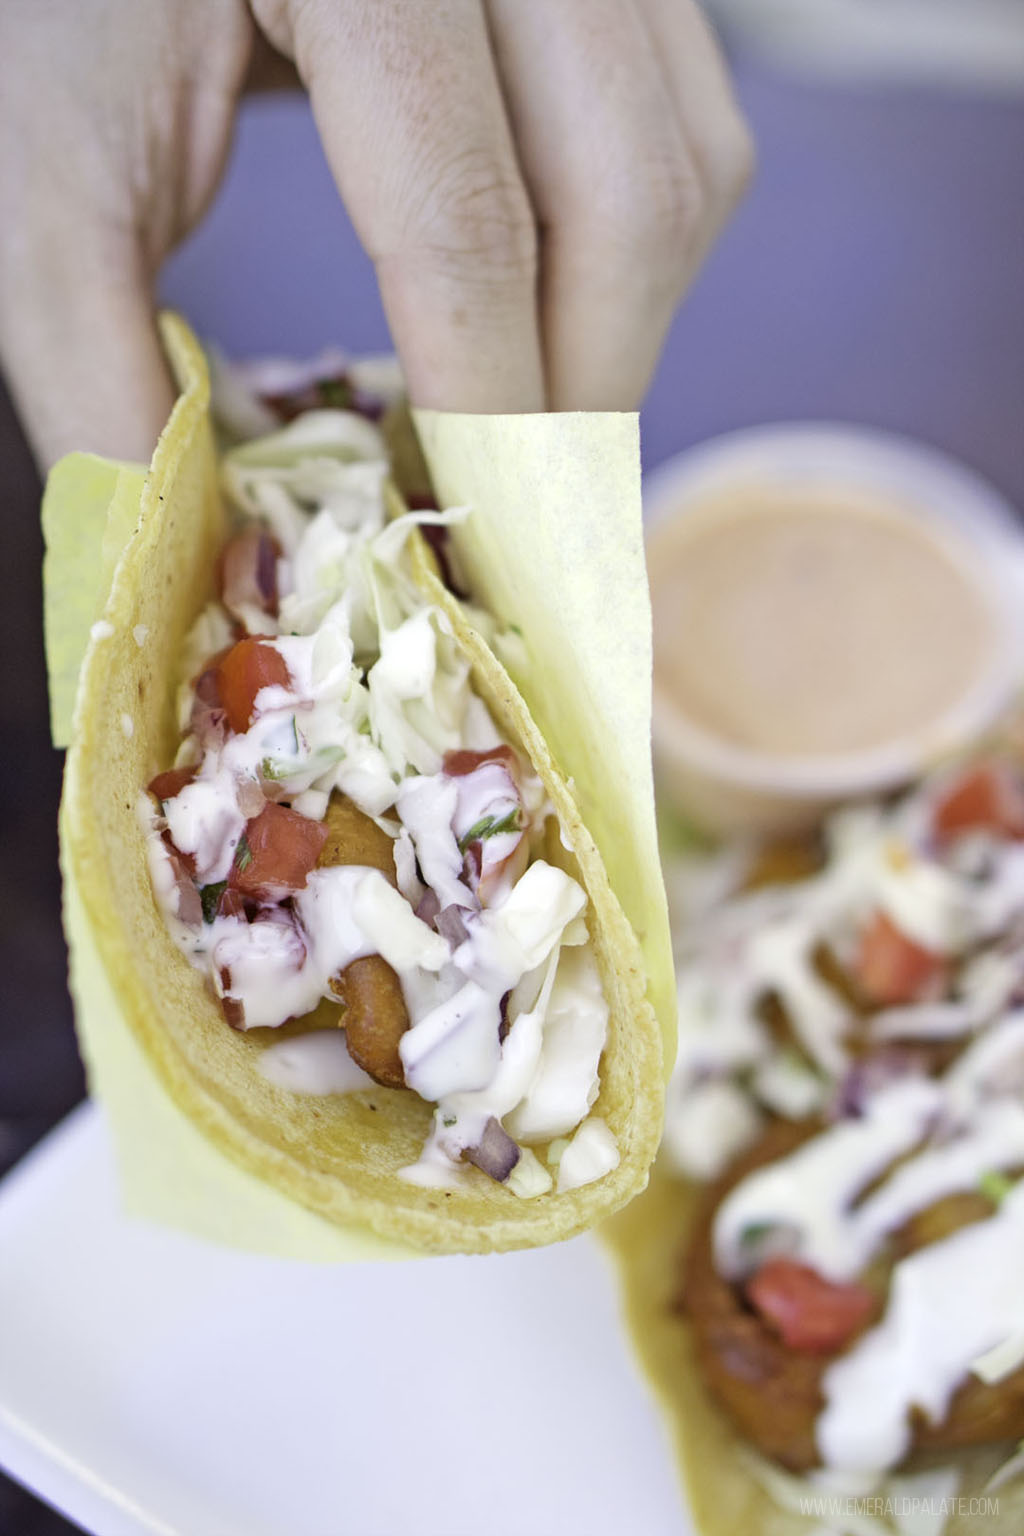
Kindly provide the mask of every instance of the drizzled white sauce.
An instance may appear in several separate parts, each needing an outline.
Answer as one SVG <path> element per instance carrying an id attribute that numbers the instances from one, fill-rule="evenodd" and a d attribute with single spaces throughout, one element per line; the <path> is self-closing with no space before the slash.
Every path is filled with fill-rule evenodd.
<path id="1" fill-rule="evenodd" d="M 675 1115 L 665 1121 L 664 1147 L 676 1165 L 685 1167 L 697 1177 L 710 1180 L 723 1173 L 732 1160 L 754 1143 L 763 1125 L 763 1116 L 749 1094 L 728 1078 L 712 1078 L 693 1087 L 687 1095 L 685 1114 Z"/>
<path id="2" fill-rule="evenodd" d="M 725 1276 L 740 1281 L 771 1254 L 783 1253 L 837 1283 L 856 1280 L 912 1217 L 951 1195 L 986 1188 L 986 1177 L 1024 1168 L 1024 1010 L 1016 1006 L 1024 979 L 1024 845 L 994 832 L 974 832 L 946 847 L 931 831 L 935 786 L 927 784 L 899 805 L 840 813 L 828 827 L 826 867 L 813 878 L 747 895 L 732 895 L 743 878 L 734 850 L 689 890 L 705 890 L 682 950 L 680 1053 L 669 1096 L 665 1144 L 673 1162 L 691 1175 L 713 1177 L 758 1135 L 761 1107 L 797 1120 L 822 1111 L 840 1116 L 789 1155 L 752 1171 L 721 1201 L 712 1230 L 716 1265 Z M 827 1369 L 816 1439 L 827 1470 L 870 1477 L 899 1462 L 911 1444 L 913 1408 L 938 1421 L 969 1372 L 997 1381 L 1024 1361 L 1024 1189 L 1021 1181 L 1003 1199 L 995 1214 L 893 1264 L 886 1316 Z M 912 941 L 941 957 L 949 968 L 934 996 L 883 1010 L 856 1026 L 884 1055 L 849 1069 L 843 1035 L 854 1022 L 842 996 L 822 979 L 815 956 L 824 944 L 841 965 L 856 967 L 859 935 L 879 911 Z M 966 1042 L 945 1073 L 926 1077 L 905 1050 L 919 1042 Z M 769 992 L 779 999 L 799 1054 L 767 1032 L 757 1010 Z"/>
<path id="3" fill-rule="evenodd" d="M 223 770 L 208 778 L 198 778 L 164 803 L 164 816 L 175 847 L 194 858 L 197 883 L 203 885 L 218 882 L 227 878 L 245 827 L 245 818 L 238 807 L 235 780 L 228 770 Z"/>
<path id="4" fill-rule="evenodd" d="M 384 524 L 382 440 L 374 427 L 338 412 L 324 410 L 228 455 L 224 480 L 235 502 L 263 519 L 279 542 L 279 616 L 236 610 L 234 615 L 283 658 L 289 679 L 260 689 L 245 732 L 185 738 L 178 762 L 196 767 L 195 779 L 146 818 L 154 887 L 177 943 L 213 982 L 244 1028 L 275 1026 L 311 1010 L 353 959 L 379 953 L 398 975 L 411 1021 L 400 1047 L 407 1085 L 437 1107 L 434 1130 L 410 1179 L 450 1185 L 464 1177 L 463 1153 L 477 1146 L 489 1119 L 507 1118 L 524 1139 L 539 1140 L 576 1131 L 597 1099 L 608 1013 L 584 921 L 586 894 L 575 880 L 541 858 L 549 807 L 540 780 L 525 766 L 490 760 L 459 776 L 442 771 L 447 751 L 490 751 L 503 743 L 485 706 L 471 691 L 468 663 L 443 612 L 426 605 L 409 577 L 404 546 L 411 519 Z M 264 806 L 264 788 L 300 814 L 319 820 L 337 789 L 395 838 L 396 889 L 378 870 L 350 865 L 314 870 L 286 907 L 204 923 L 180 921 L 178 875 L 160 838 L 166 829 L 204 887 L 228 878 L 246 825 Z M 317 1033 L 264 1051 L 261 1068 L 296 1092 L 333 1093 L 341 1063 L 338 1035 Z M 185 648 L 186 675 L 193 676 L 235 638 L 218 604 L 201 614 Z M 547 1192 L 552 1176 L 525 1146 L 507 1186 L 524 1198 Z M 613 1168 L 610 1128 L 598 1122 L 574 1156 L 583 1170 Z M 178 699 L 182 730 L 190 731 L 193 692 L 186 686 Z M 437 907 L 459 909 L 432 927 Z M 465 514 L 452 512 L 428 517 L 439 523 Z"/>
<path id="5" fill-rule="evenodd" d="M 863 1117 L 840 1121 L 784 1158 L 760 1168 L 736 1185 L 720 1206 L 714 1224 L 714 1248 L 717 1267 L 730 1278 L 742 1275 L 750 1262 L 742 1239 L 751 1228 L 770 1225 L 786 1235 L 786 1251 L 833 1280 L 846 1280 L 860 1271 L 873 1250 L 876 1234 L 860 1222 L 850 1205 L 862 1189 L 921 1140 L 942 1105 L 942 1095 L 936 1084 L 913 1078 L 882 1090 L 868 1102 Z"/>
<path id="6" fill-rule="evenodd" d="M 338 1029 L 316 1031 L 275 1042 L 262 1051 L 258 1060 L 258 1070 L 267 1080 L 288 1091 L 318 1096 L 367 1090 L 376 1088 L 375 1081 L 355 1063 L 349 1053 L 344 1030 Z"/>
<path id="7" fill-rule="evenodd" d="M 911 1432 L 907 1414 L 915 1406 L 936 1423 L 944 1417 L 954 1392 L 978 1356 L 1024 1331 L 1024 1185 L 1018 1185 L 1006 1198 L 997 1214 L 916 1252 L 895 1266 L 885 1318 L 827 1370 L 822 1381 L 826 1404 L 817 1424 L 817 1447 L 828 1465 L 855 1470 L 894 1465 L 909 1449 Z"/>

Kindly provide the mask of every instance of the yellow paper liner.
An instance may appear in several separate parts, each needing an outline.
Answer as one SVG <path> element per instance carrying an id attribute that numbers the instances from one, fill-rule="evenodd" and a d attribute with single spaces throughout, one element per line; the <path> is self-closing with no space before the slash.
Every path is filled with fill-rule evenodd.
<path id="1" fill-rule="evenodd" d="M 424 1190 L 396 1179 L 397 1169 L 414 1161 L 430 1123 L 430 1109 L 411 1094 L 378 1090 L 314 1100 L 275 1088 L 255 1068 L 260 1044 L 227 1029 L 206 984 L 175 949 L 152 896 L 134 800 L 153 772 L 171 760 L 175 743 L 172 696 L 184 634 L 212 586 L 215 557 L 224 533 L 208 414 L 208 384 L 200 349 L 182 322 L 165 316 L 164 337 L 183 389 L 134 507 L 138 471 L 77 456 L 57 467 L 47 489 L 47 640 L 55 672 L 72 675 L 75 648 L 90 631 L 79 683 L 62 814 L 62 852 L 75 1000 L 90 1077 L 111 1118 L 133 1211 L 270 1254 L 307 1258 L 394 1256 L 410 1243 L 415 1251 L 486 1251 L 550 1241 L 580 1231 L 642 1188 L 661 1128 L 661 1036 L 644 995 L 644 964 L 570 793 L 504 670 L 443 592 L 438 593 L 473 660 L 475 683 L 508 733 L 526 746 L 556 805 L 591 902 L 591 925 L 612 1016 L 598 1105 L 618 1136 L 623 1161 L 614 1173 L 584 1189 L 522 1202 L 473 1170 L 456 1191 Z M 79 487 L 90 488 L 94 536 L 105 484 L 110 492 L 106 550 L 123 543 L 98 632 L 91 614 L 106 571 L 102 547 L 69 537 L 79 512 Z M 541 428 L 532 440 L 516 430 L 488 442 L 496 484 L 523 459 L 552 451 L 548 419 L 532 418 Z M 605 474 L 638 484 L 634 425 L 610 454 L 590 453 L 593 498 Z M 631 875 L 630 901 L 637 912 L 648 887 L 647 949 L 665 905 L 656 863 L 643 876 Z M 94 597 L 66 625 L 61 619 L 60 594 L 68 588 L 68 553 Z M 552 708 L 559 673 L 567 700 L 575 694 L 575 653 L 564 644 L 544 684 Z M 646 814 L 625 804 L 639 786 L 633 777 L 606 785 L 624 827 L 643 827 Z M 571 749 L 565 765 L 592 798 L 599 793 L 595 760 L 589 745 L 574 762 Z M 474 485 L 474 523 L 489 527 L 505 518 L 505 505 Z M 552 463 L 552 503 L 566 505 L 561 459 Z M 574 495 L 587 480 L 572 454 L 591 451 L 578 443 L 570 455 Z M 602 626 L 591 622 L 579 639 L 582 654 L 593 648 Z M 536 580 L 553 603 L 557 588 L 539 569 Z M 541 504 L 529 513 L 539 525 L 556 513 Z M 634 680 L 639 696 L 649 698 L 649 673 Z M 645 614 L 646 587 L 633 596 Z M 639 500 L 632 496 L 639 541 Z M 624 760 L 609 753 L 616 773 Z"/>

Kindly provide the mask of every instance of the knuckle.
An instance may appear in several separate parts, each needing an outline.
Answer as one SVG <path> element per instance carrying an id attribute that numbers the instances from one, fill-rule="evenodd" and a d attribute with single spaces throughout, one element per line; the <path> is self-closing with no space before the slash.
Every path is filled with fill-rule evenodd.
<path id="1" fill-rule="evenodd" d="M 487 153 L 467 152 L 445 162 L 426 181 L 429 190 L 420 201 L 405 242 L 422 258 L 449 276 L 492 288 L 531 283 L 537 278 L 538 236 L 532 211 L 524 186 L 513 168 L 508 170 Z"/>
<path id="2" fill-rule="evenodd" d="M 676 265 L 680 251 L 690 243 L 703 217 L 704 193 L 693 163 L 683 155 L 635 159 L 623 172 L 596 193 L 589 207 L 589 218 L 596 227 L 595 233 L 616 245 L 625 260 L 641 259 L 652 269 Z"/>
<path id="3" fill-rule="evenodd" d="M 727 124 L 723 126 L 710 169 L 711 192 L 715 199 L 730 207 L 739 202 L 749 188 L 755 174 L 757 159 L 755 140 L 744 117 L 737 111 L 731 115 Z"/>

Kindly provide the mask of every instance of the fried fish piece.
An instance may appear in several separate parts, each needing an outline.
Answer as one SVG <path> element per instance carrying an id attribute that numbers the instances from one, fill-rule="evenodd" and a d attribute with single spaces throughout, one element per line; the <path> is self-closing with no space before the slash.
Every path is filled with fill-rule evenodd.
<path id="1" fill-rule="evenodd" d="M 840 1350 L 817 1354 L 790 1347 L 750 1303 L 742 1286 L 721 1277 L 714 1264 L 712 1233 L 716 1212 L 729 1191 L 752 1171 L 788 1155 L 822 1128 L 819 1122 L 793 1122 L 771 1121 L 759 1143 L 708 1191 L 685 1259 L 677 1306 L 693 1327 L 699 1368 L 708 1388 L 744 1434 L 762 1453 L 797 1473 L 820 1465 L 815 1433 L 817 1419 L 824 1406 L 822 1379 L 829 1366 L 882 1316 L 894 1264 L 903 1256 L 992 1214 L 993 1203 L 981 1194 L 946 1197 L 918 1213 L 894 1235 L 883 1254 L 858 1279 L 877 1299 L 877 1307 Z M 960 1447 L 1024 1435 L 1024 1367 L 991 1384 L 969 1375 L 955 1393 L 944 1421 L 932 1425 L 921 1415 L 914 1415 L 912 1450 Z"/>

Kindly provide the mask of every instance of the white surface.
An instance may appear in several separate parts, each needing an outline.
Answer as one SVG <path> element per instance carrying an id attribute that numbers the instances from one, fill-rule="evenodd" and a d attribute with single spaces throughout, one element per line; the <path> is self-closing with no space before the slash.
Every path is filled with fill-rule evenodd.
<path id="1" fill-rule="evenodd" d="M 883 5 L 874 0 L 707 0 L 711 14 L 783 64 L 826 77 L 894 82 L 923 81 L 996 90 L 1020 90 L 1024 83 L 1024 21 L 1019 0 L 886 0 Z"/>
<path id="2" fill-rule="evenodd" d="M 122 1218 L 104 1128 L 96 1110 L 83 1107 L 0 1185 L 0 1465 L 98 1536 L 408 1536 L 622 1536 L 683 1536 L 689 1531 L 663 1429 L 627 1351 L 609 1261 L 589 1237 L 526 1254 L 328 1267 L 252 1258 Z"/>

